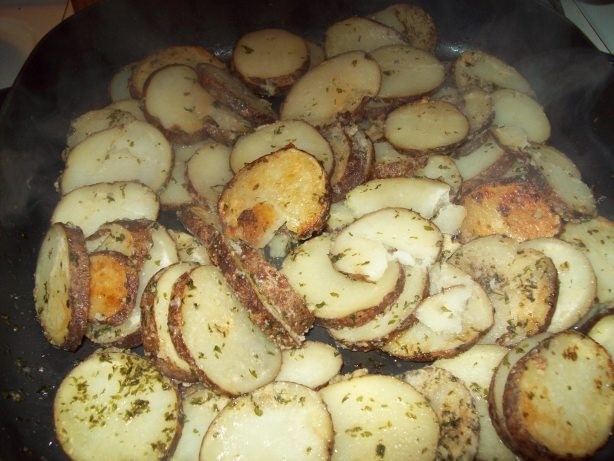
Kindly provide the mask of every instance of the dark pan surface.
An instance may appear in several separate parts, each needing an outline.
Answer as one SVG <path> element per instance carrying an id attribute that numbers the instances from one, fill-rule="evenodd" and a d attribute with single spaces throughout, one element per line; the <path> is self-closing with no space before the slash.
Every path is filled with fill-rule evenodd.
<path id="1" fill-rule="evenodd" d="M 73 16 L 50 33 L 35 49 L 3 104 L 0 120 L 0 460 L 65 459 L 53 436 L 51 406 L 56 387 L 68 370 L 94 349 L 88 342 L 75 354 L 56 350 L 47 344 L 35 319 L 31 293 L 37 251 L 58 198 L 53 186 L 61 167 L 60 157 L 70 118 L 108 103 L 106 89 L 113 72 L 153 50 L 172 44 L 202 44 L 225 58 L 232 44 L 242 33 L 268 26 L 282 27 L 318 40 L 325 26 L 345 16 L 375 12 L 392 2 L 383 0 L 337 1 L 272 0 L 257 2 L 242 0 L 209 1 L 127 0 L 106 0 Z M 614 219 L 612 182 L 614 167 L 614 82 L 610 57 L 597 52 L 585 37 L 547 4 L 531 0 L 506 2 L 496 0 L 416 1 L 433 15 L 440 37 L 439 55 L 451 58 L 466 48 L 477 47 L 496 54 L 517 66 L 530 79 L 554 126 L 552 143 L 572 157 L 600 198 L 600 213 Z M 347 370 L 359 365 L 389 373 L 411 366 L 377 354 L 346 355 Z M 595 459 L 614 460 L 612 442 Z"/>

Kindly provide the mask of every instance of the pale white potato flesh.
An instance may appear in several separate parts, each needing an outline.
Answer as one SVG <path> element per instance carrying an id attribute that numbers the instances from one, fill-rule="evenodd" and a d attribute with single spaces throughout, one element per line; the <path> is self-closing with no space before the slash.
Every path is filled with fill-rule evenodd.
<path id="1" fill-rule="evenodd" d="M 451 203 L 441 207 L 436 216 L 431 219 L 432 223 L 439 228 L 442 233 L 455 236 L 459 233 L 463 222 L 467 215 L 467 212 L 464 206 Z"/>
<path id="2" fill-rule="evenodd" d="M 160 373 L 149 360 L 135 354 L 115 349 L 99 349 L 71 370 L 60 384 L 54 399 L 54 424 L 56 436 L 65 453 L 74 461 L 92 461 L 124 458 L 129 446 L 131 460 L 144 460 L 167 457 L 181 429 L 180 414 L 180 395 L 171 380 Z"/>
<path id="3" fill-rule="evenodd" d="M 54 209 L 51 220 L 52 223 L 60 222 L 71 223 L 80 227 L 86 238 L 94 233 L 102 224 L 121 219 L 142 219 L 156 220 L 160 209 L 159 201 L 155 193 L 147 186 L 134 182 L 115 182 L 113 183 L 103 183 L 80 187 L 63 196 Z"/>
<path id="4" fill-rule="evenodd" d="M 221 411 L 211 424 L 204 438 L 199 459 L 205 461 L 212 459 L 221 460 L 251 459 L 256 460 L 279 460 L 283 459 L 302 461 L 312 460 L 323 461 L 330 459 L 334 433 L 331 417 L 324 402 L 317 392 L 305 386 L 289 382 L 275 382 L 233 400 Z"/>
<path id="5" fill-rule="evenodd" d="M 130 81 L 133 70 L 135 66 L 135 62 L 127 65 L 123 66 L 114 73 L 109 83 L 108 88 L 109 97 L 113 102 L 131 98 L 130 89 Z"/>
<path id="6" fill-rule="evenodd" d="M 353 114 L 359 110 L 365 98 L 376 96 L 379 90 L 381 79 L 380 69 L 377 63 L 360 51 L 352 51 L 328 59 L 306 73 L 293 85 L 282 104 L 280 114 L 282 120 L 300 119 L 317 127 L 333 123 L 339 114 L 348 113 Z"/>
<path id="7" fill-rule="evenodd" d="M 529 135 L 523 126 L 509 125 L 500 126 L 494 125 L 494 119 L 489 131 L 495 138 L 500 145 L 508 151 L 517 152 L 522 151 L 530 146 L 531 142 L 529 138 Z"/>
<path id="8" fill-rule="evenodd" d="M 196 384 L 187 388 L 182 395 L 182 402 L 183 424 L 181 434 L 174 451 L 170 458 L 170 461 L 193 461 L 198 459 L 203 439 L 208 428 L 211 423 L 219 413 L 230 401 L 228 397 L 216 393 L 200 384 Z"/>
<path id="9" fill-rule="evenodd" d="M 210 256 L 206 247 L 201 241 L 192 235 L 186 232 L 168 229 L 169 234 L 174 241 L 176 246 L 179 259 L 182 262 L 192 262 L 203 265 L 211 264 Z"/>
<path id="10" fill-rule="evenodd" d="M 407 39 L 411 46 L 429 51 L 433 51 L 437 43 L 437 34 L 435 25 L 431 16 L 423 9 L 416 5 L 404 3 L 397 3 L 389 6 L 369 16 L 371 18 L 381 23 L 393 28 L 404 35 Z"/>
<path id="11" fill-rule="evenodd" d="M 494 115 L 491 94 L 481 89 L 472 89 L 462 94 L 462 111 L 468 119 L 471 133 L 475 133 L 484 128 L 490 123 Z"/>
<path id="12" fill-rule="evenodd" d="M 131 98 L 127 98 L 121 100 L 115 101 L 106 106 L 105 109 L 120 110 L 132 114 L 136 120 L 146 121 L 146 118 L 142 108 L 141 101 L 137 99 Z"/>
<path id="13" fill-rule="evenodd" d="M 392 294 L 396 291 L 399 279 L 402 275 L 402 271 L 398 263 L 389 264 L 381 279 L 374 283 L 353 279 L 335 269 L 329 255 L 332 241 L 331 235 L 323 234 L 305 241 L 285 258 L 282 267 L 282 273 L 287 276 L 290 283 L 299 294 L 305 298 L 308 307 L 317 318 L 327 320 L 341 319 L 354 316 L 361 311 L 370 309 L 380 305 Z"/>
<path id="14" fill-rule="evenodd" d="M 506 152 L 491 136 L 477 147 L 464 155 L 454 158 L 454 161 L 464 182 L 475 177 L 482 173 L 486 173 L 489 169 L 506 156 Z"/>
<path id="15" fill-rule="evenodd" d="M 336 202 L 331 204 L 329 215 L 327 222 L 327 229 L 330 231 L 337 231 L 353 222 L 356 219 L 351 209 L 346 205 L 344 201 Z"/>
<path id="16" fill-rule="evenodd" d="M 219 198 L 225 185 L 232 179 L 233 175 L 229 165 L 229 160 L 231 148 L 223 144 L 213 141 L 209 141 L 197 149 L 186 163 L 185 177 L 187 181 L 190 192 L 200 201 L 206 203 L 210 208 L 215 209 Z"/>
<path id="17" fill-rule="evenodd" d="M 388 45 L 373 50 L 368 54 L 379 64 L 382 74 L 381 87 L 376 97 L 385 99 L 415 97 L 434 91 L 443 83 L 445 76 L 444 65 L 433 55 L 420 49 L 405 45 Z"/>
<path id="18" fill-rule="evenodd" d="M 277 381 L 285 381 L 297 383 L 313 389 L 317 389 L 327 383 L 335 376 L 339 373 L 343 364 L 343 360 L 339 351 L 334 347 L 326 343 L 318 341 L 306 340 L 299 348 L 283 350 L 281 368 L 275 379 Z"/>
<path id="19" fill-rule="evenodd" d="M 469 134 L 469 122 L 466 116 L 454 105 L 444 101 L 436 100 L 424 100 L 401 106 L 388 114 L 385 124 L 385 137 L 391 144 L 400 149 L 410 151 L 426 151 L 450 147 L 462 141 Z"/>
<path id="20" fill-rule="evenodd" d="M 69 132 L 66 139 L 66 145 L 69 150 L 92 134 L 117 126 L 121 126 L 132 121 L 136 118 L 130 113 L 122 110 L 109 108 L 105 108 L 89 111 L 72 120 L 70 124 Z"/>
<path id="21" fill-rule="evenodd" d="M 550 123 L 543 109 L 535 99 L 521 92 L 509 89 L 500 89 L 491 94 L 494 112 L 493 125 L 499 127 L 510 127 L 510 126 L 522 128 L 526 132 L 528 140 L 533 142 L 540 143 L 547 141 L 550 137 L 551 129 Z"/>
<path id="22" fill-rule="evenodd" d="M 196 142 L 198 143 L 183 145 L 173 145 L 174 158 L 171 173 L 167 183 L 163 189 L 157 193 L 162 207 L 166 209 L 177 209 L 192 202 L 193 198 L 189 192 L 186 177 L 186 163 L 197 149 L 198 150 L 205 142 Z"/>
<path id="23" fill-rule="evenodd" d="M 302 120 L 287 120 L 260 126 L 254 131 L 237 139 L 232 148 L 230 159 L 230 166 L 233 172 L 237 172 L 247 164 L 263 156 L 283 148 L 291 144 L 297 148 L 309 153 L 321 162 L 325 170 L 330 174 L 333 168 L 334 160 L 331 147 L 325 138 L 312 126 Z"/>
<path id="24" fill-rule="evenodd" d="M 600 344 L 609 352 L 610 356 L 614 358 L 614 314 L 608 314 L 599 319 L 590 329 L 587 335 Z"/>
<path id="25" fill-rule="evenodd" d="M 558 294 L 554 312 L 547 331 L 554 333 L 570 328 L 580 320 L 589 312 L 596 295 L 596 278 L 592 265 L 584 253 L 572 244 L 556 238 L 540 238 L 526 241 L 520 244 L 519 248 L 532 248 L 540 251 L 551 259 L 556 267 L 558 278 Z"/>
<path id="26" fill-rule="evenodd" d="M 342 230 L 335 236 L 330 249 L 330 257 L 336 270 L 374 282 L 382 278 L 392 260 L 408 266 L 418 265 L 427 267 L 434 263 L 440 254 L 442 237 L 438 228 L 415 212 L 405 208 L 385 208 L 360 217 Z"/>
<path id="27" fill-rule="evenodd" d="M 69 151 L 66 161 L 66 165 L 59 182 L 61 193 L 65 194 L 77 188 L 98 183 L 124 181 L 137 181 L 157 192 L 167 183 L 170 176 L 173 162 L 173 152 L 170 144 L 161 132 L 149 123 L 134 120 L 125 124 L 117 126 L 92 134 Z"/>
<path id="28" fill-rule="evenodd" d="M 340 328 L 331 328 L 327 329 L 332 338 L 346 347 L 355 350 L 368 350 L 381 347 L 392 334 L 413 322 L 413 314 L 416 307 L 428 291 L 427 271 L 425 267 L 415 266 L 413 267 L 404 267 L 405 282 L 402 291 L 397 299 L 381 313 L 377 315 L 371 320 L 363 325 L 359 326 Z"/>
<path id="29" fill-rule="evenodd" d="M 439 437 L 439 425 L 435 413 L 424 397 L 410 385 L 392 376 L 378 375 L 365 375 L 342 380 L 324 387 L 319 391 L 330 412 L 335 430 L 334 450 L 331 460 L 350 460 L 354 461 L 366 459 L 412 460 L 434 460 Z"/>
<path id="30" fill-rule="evenodd" d="M 462 461 L 470 461 L 474 459 L 478 449 L 480 425 L 478 413 L 471 394 L 464 382 L 443 368 L 427 366 L 421 369 L 411 370 L 401 374 L 399 378 L 411 385 L 424 395 L 437 415 L 440 427 L 440 438 L 437 450 L 437 459 L 443 460 L 450 459 Z"/>
<path id="31" fill-rule="evenodd" d="M 359 51 L 370 52 L 378 48 L 389 45 L 400 45 L 406 43 L 406 39 L 398 32 L 392 28 L 380 23 L 365 17 L 355 16 L 334 23 L 328 27 L 325 33 L 324 44 L 324 50 L 327 57 L 330 58 L 343 53 L 351 51 Z"/>
<path id="32" fill-rule="evenodd" d="M 468 89 L 475 86 L 490 91 L 497 88 L 505 88 L 512 89 L 533 96 L 534 93 L 528 81 L 513 67 L 494 56 L 479 50 L 471 50 L 463 53 L 456 61 L 454 65 L 454 76 L 457 87 L 462 90 Z"/>
<path id="33" fill-rule="evenodd" d="M 456 197 L 461 187 L 462 181 L 462 177 L 454 159 L 447 155 L 433 154 L 428 157 L 426 164 L 415 171 L 414 175 L 418 177 L 423 177 L 444 182 L 450 186 L 450 199 Z"/>
<path id="34" fill-rule="evenodd" d="M 614 272 L 614 222 L 602 216 L 583 222 L 579 223 L 566 223 L 561 234 L 561 239 L 573 244 L 577 246 L 587 256 L 593 267 L 597 281 L 597 301 L 604 304 L 614 302 L 614 277 L 611 276 Z"/>
<path id="35" fill-rule="evenodd" d="M 387 178 L 371 180 L 360 185 L 349 192 L 344 200 L 344 204 L 356 218 L 380 209 L 390 207 L 406 208 L 416 212 L 426 219 L 432 218 L 442 206 L 450 203 L 450 186 L 443 182 L 426 178 Z"/>
<path id="36" fill-rule="evenodd" d="M 471 393 L 479 416 L 480 432 L 477 460 L 486 461 L 496 459 L 502 461 L 517 461 L 518 457 L 502 442 L 493 425 L 489 412 L 487 398 L 491 380 L 496 368 L 509 350 L 503 346 L 479 344 L 452 358 L 439 359 L 434 362 L 433 366 L 445 369 L 464 382 Z"/>
<path id="37" fill-rule="evenodd" d="M 250 319 L 246 310 L 227 284 L 222 273 L 214 265 L 197 267 L 183 277 L 184 283 L 177 282 L 174 287 L 169 315 L 169 327 L 173 343 L 178 352 L 197 372 L 202 380 L 212 385 L 221 392 L 228 395 L 237 395 L 252 391 L 272 381 L 279 371 L 281 364 L 281 354 L 279 350 Z"/>

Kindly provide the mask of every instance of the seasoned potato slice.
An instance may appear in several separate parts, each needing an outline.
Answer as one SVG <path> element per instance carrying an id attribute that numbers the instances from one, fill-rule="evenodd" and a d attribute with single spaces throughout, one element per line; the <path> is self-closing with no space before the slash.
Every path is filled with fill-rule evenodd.
<path id="1" fill-rule="evenodd" d="M 239 76 L 258 93 L 268 96 L 283 94 L 307 71 L 310 62 L 308 45 L 303 38 L 286 30 L 275 28 L 267 28 L 244 34 L 235 44 L 232 55 L 232 66 Z"/>
<path id="2" fill-rule="evenodd" d="M 500 89 L 491 94 L 494 113 L 493 125 L 499 127 L 517 127 L 521 128 L 526 132 L 528 140 L 533 142 L 540 143 L 545 142 L 550 137 L 551 129 L 550 123 L 543 109 L 534 99 L 519 91 L 508 89 Z"/>
<path id="3" fill-rule="evenodd" d="M 181 431 L 180 408 L 180 396 L 172 381 L 161 374 L 150 361 L 138 355 L 115 349 L 99 349 L 70 371 L 59 386 L 53 402 L 55 433 L 64 452 L 74 461 L 98 461 L 123 458 L 130 446 L 130 460 L 140 460 L 160 459 L 169 455 Z"/>
<path id="4" fill-rule="evenodd" d="M 276 378 L 276 381 L 287 381 L 301 384 L 313 389 L 317 389 L 329 382 L 335 376 L 339 373 L 343 364 L 343 360 L 341 355 L 337 349 L 330 345 L 319 341 L 306 340 L 299 348 L 284 350 L 282 353 L 282 363 L 281 368 Z"/>
<path id="5" fill-rule="evenodd" d="M 385 126 L 385 136 L 390 143 L 399 149 L 412 152 L 422 152 L 448 148 L 457 144 L 465 139 L 469 131 L 469 122 L 463 113 L 453 105 L 444 101 L 432 100 L 423 100 L 417 102 L 404 105 L 394 110 L 387 116 Z"/>
<path id="6" fill-rule="evenodd" d="M 149 55 L 137 63 L 134 68 L 130 80 L 130 91 L 133 97 L 139 99 L 143 97 L 145 85 L 151 74 L 160 69 L 169 65 L 183 64 L 195 68 L 200 63 L 210 63 L 223 68 L 224 64 L 205 48 L 198 46 L 173 46 L 161 49 Z"/>
<path id="7" fill-rule="evenodd" d="M 588 332 L 588 336 L 590 337 L 603 346 L 609 353 L 614 358 L 614 314 L 607 314 L 602 317 L 592 326 Z"/>
<path id="8" fill-rule="evenodd" d="M 173 165 L 168 182 L 162 190 L 158 192 L 159 201 L 162 207 L 169 210 L 175 210 L 192 202 L 193 198 L 189 191 L 186 177 L 186 163 L 194 153 L 197 150 L 205 143 L 198 141 L 197 143 L 185 145 L 173 145 L 174 157 Z"/>
<path id="9" fill-rule="evenodd" d="M 136 118 L 130 113 L 122 110 L 109 108 L 100 109 L 89 111 L 72 120 L 70 124 L 69 132 L 66 139 L 66 145 L 69 150 L 93 134 L 117 126 L 121 126 L 130 122 Z"/>
<path id="10" fill-rule="evenodd" d="M 213 421 L 204 438 L 200 453 L 200 461 L 212 459 L 285 459 L 301 461 L 322 461 L 330 459 L 334 434 L 331 418 L 326 406 L 317 392 L 299 384 L 287 382 L 275 382 L 254 391 L 250 394 L 238 397 L 225 407 Z"/>
<path id="11" fill-rule="evenodd" d="M 326 173 L 320 163 L 311 155 L 293 147 L 289 147 L 260 158 L 239 171 L 223 190 L 218 203 L 219 213 L 226 233 L 230 238 L 243 240 L 258 248 L 263 248 L 271 239 L 275 232 L 283 226 L 298 239 L 305 239 L 324 226 L 330 205 L 329 185 Z"/>
<path id="12" fill-rule="evenodd" d="M 301 119 L 315 126 L 324 126 L 335 122 L 338 116 L 346 113 L 353 115 L 359 112 L 366 98 L 375 96 L 379 91 L 381 79 L 380 69 L 377 63 L 360 51 L 354 51 L 335 56 L 325 61 L 309 71 L 293 85 L 281 106 L 280 118 L 284 120 Z"/>
<path id="13" fill-rule="evenodd" d="M 108 86 L 108 90 L 109 98 L 114 102 L 131 98 L 130 89 L 130 81 L 134 67 L 135 67 L 136 63 L 130 63 L 118 69 L 112 76 Z"/>
<path id="14" fill-rule="evenodd" d="M 499 144 L 493 135 L 487 132 L 486 134 L 478 139 L 477 145 L 471 147 L 468 152 L 464 152 L 460 155 L 456 156 L 454 160 L 462 178 L 465 183 L 470 180 L 476 178 L 490 178 L 500 176 L 511 166 L 512 158 L 508 155 L 506 150 Z M 472 188 L 463 184 L 463 190 L 466 191 Z"/>
<path id="15" fill-rule="evenodd" d="M 393 28 L 403 34 L 408 39 L 410 46 L 432 52 L 435 48 L 437 43 L 437 34 L 435 25 L 431 16 L 423 9 L 416 5 L 404 3 L 400 3 L 391 5 L 382 10 L 375 13 L 370 16 L 374 20 Z"/>
<path id="16" fill-rule="evenodd" d="M 81 343 L 85 332 L 89 308 L 89 260 L 82 231 L 72 225 L 56 223 L 47 231 L 39 251 L 36 266 L 34 286 L 34 298 L 36 314 L 47 340 L 54 346 L 69 350 L 76 350 Z"/>
<path id="17" fill-rule="evenodd" d="M 468 119 L 471 133 L 477 133 L 488 126 L 491 122 L 494 116 L 493 103 L 491 94 L 481 89 L 473 89 L 466 92 L 462 95 L 462 104 L 461 109 Z"/>
<path id="18" fill-rule="evenodd" d="M 176 244 L 178 256 L 181 262 L 193 262 L 202 265 L 206 265 L 211 263 L 207 248 L 199 239 L 186 232 L 169 229 L 169 234 Z"/>
<path id="19" fill-rule="evenodd" d="M 391 376 L 377 375 L 366 375 L 343 380 L 326 386 L 319 391 L 331 414 L 335 431 L 334 448 L 332 460 L 364 459 L 419 460 L 434 460 L 439 437 L 439 426 L 436 415 L 424 397 L 410 385 Z"/>
<path id="20" fill-rule="evenodd" d="M 419 168 L 413 174 L 418 177 L 423 177 L 444 182 L 450 186 L 450 190 L 449 194 L 451 199 L 455 198 L 461 188 L 462 182 L 462 178 L 454 160 L 450 157 L 446 155 L 433 154 L 428 157 L 425 164 Z"/>
<path id="21" fill-rule="evenodd" d="M 417 169 L 421 167 L 426 157 L 416 157 L 400 152 L 391 144 L 384 140 L 380 140 L 373 143 L 375 159 L 371 170 L 369 179 L 381 179 L 399 177 L 411 177 Z"/>
<path id="22" fill-rule="evenodd" d="M 398 45 L 407 43 L 405 38 L 398 32 L 394 29 L 383 24 L 364 17 L 354 16 L 334 23 L 328 27 L 325 34 L 324 47 L 325 53 L 328 58 L 350 51 L 359 51 L 370 52 L 378 48 L 389 45 Z"/>
<path id="23" fill-rule="evenodd" d="M 215 208 L 224 187 L 232 178 L 233 174 L 230 168 L 229 161 L 231 148 L 218 142 L 212 141 L 208 141 L 198 148 L 186 163 L 185 177 L 187 182 L 188 189 L 192 195 L 199 202 L 204 203 L 211 208 Z"/>

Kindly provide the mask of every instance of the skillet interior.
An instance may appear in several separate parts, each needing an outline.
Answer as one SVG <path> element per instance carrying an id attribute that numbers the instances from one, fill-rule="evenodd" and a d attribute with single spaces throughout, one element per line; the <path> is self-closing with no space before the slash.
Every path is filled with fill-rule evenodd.
<path id="1" fill-rule="evenodd" d="M 232 43 L 244 32 L 267 26 L 283 27 L 317 40 L 325 26 L 340 18 L 377 11 L 393 1 L 375 0 L 312 2 L 298 0 L 230 1 L 105 0 L 62 23 L 37 46 L 25 65 L 0 112 L 0 300 L 0 390 L 2 394 L 0 418 L 0 459 L 65 459 L 53 438 L 51 406 L 56 385 L 71 367 L 94 349 L 87 343 L 75 354 L 55 350 L 47 344 L 35 319 L 31 293 L 37 252 L 57 197 L 53 184 L 61 170 L 60 154 L 70 120 L 81 113 L 107 104 L 106 87 L 114 71 L 158 48 L 173 44 L 201 44 L 227 58 Z M 578 30 L 543 2 L 527 0 L 506 3 L 495 0 L 415 1 L 432 14 L 440 35 L 439 56 L 450 58 L 467 48 L 477 47 L 496 54 L 516 65 L 530 79 L 554 126 L 552 142 L 573 158 L 598 195 L 612 195 L 611 181 L 614 168 L 613 116 L 614 82 L 609 57 L 598 52 Z M 347 369 L 360 364 L 382 372 L 395 372 L 410 366 L 379 354 L 346 355 Z M 609 196 L 600 202 L 600 213 L 614 219 L 614 204 Z M 614 459 L 614 447 L 611 442 L 595 459 Z"/>

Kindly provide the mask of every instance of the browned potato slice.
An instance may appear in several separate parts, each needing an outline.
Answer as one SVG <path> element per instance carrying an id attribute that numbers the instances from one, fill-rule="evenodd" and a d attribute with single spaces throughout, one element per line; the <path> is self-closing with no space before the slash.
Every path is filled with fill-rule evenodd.
<path id="1" fill-rule="evenodd" d="M 90 276 L 89 287 L 90 305 L 88 320 L 93 322 L 117 325 L 123 322 L 135 307 L 135 302 L 138 285 L 138 274 L 135 264 L 128 257 L 121 253 L 112 251 L 101 251 L 90 254 Z"/>
<path id="2" fill-rule="evenodd" d="M 335 122 L 338 116 L 345 114 L 352 116 L 359 113 L 366 99 L 374 96 L 379 92 L 381 78 L 380 69 L 376 62 L 359 50 L 338 55 L 325 61 L 309 71 L 294 84 L 282 104 L 280 115 L 281 120 L 289 120 L 296 119 L 303 120 L 315 126 L 324 126 Z"/>
<path id="3" fill-rule="evenodd" d="M 200 63 L 210 63 L 222 68 L 225 65 L 206 49 L 199 46 L 173 46 L 161 49 L 149 55 L 135 65 L 130 80 L 130 92 L 134 98 L 139 99 L 143 97 L 145 85 L 151 74 L 165 66 L 179 64 L 187 65 L 194 68 Z"/>
<path id="4" fill-rule="evenodd" d="M 478 133 L 489 125 L 492 121 L 494 116 L 493 103 L 491 94 L 481 89 L 471 89 L 463 94 L 461 107 L 462 111 L 467 117 L 469 121 L 471 133 Z"/>
<path id="5" fill-rule="evenodd" d="M 197 71 L 190 66 L 178 64 L 168 66 L 156 71 L 148 80 L 145 90 L 144 99 L 144 109 L 148 119 L 162 130 L 168 138 L 177 143 L 192 143 L 209 136 L 221 142 L 231 143 L 240 135 L 245 133 L 251 129 L 251 124 L 239 115 L 219 103 L 210 93 L 205 90 L 199 82 Z"/>
<path id="6" fill-rule="evenodd" d="M 398 149 L 417 153 L 450 148 L 464 140 L 469 132 L 469 122 L 463 113 L 452 104 L 437 100 L 424 100 L 404 105 L 394 110 L 387 116 L 385 126 L 385 135 L 387 140 Z"/>
<path id="7" fill-rule="evenodd" d="M 337 22 L 329 26 L 326 31 L 325 36 L 324 47 L 325 53 L 328 58 L 350 51 L 359 51 L 370 52 L 378 48 L 389 45 L 398 45 L 407 43 L 405 38 L 398 32 L 392 28 L 370 19 L 363 17 L 355 16 Z"/>
<path id="8" fill-rule="evenodd" d="M 329 182 L 326 173 L 320 163 L 311 155 L 293 147 L 289 147 L 260 158 L 239 171 L 223 190 L 218 203 L 219 212 L 226 235 L 234 239 L 241 239 L 258 248 L 263 248 L 271 239 L 275 232 L 283 226 L 298 239 L 304 239 L 321 229 L 325 224 L 330 204 Z"/>
<path id="9" fill-rule="evenodd" d="M 393 28 L 406 36 L 411 46 L 431 52 L 435 49 L 437 42 L 437 32 L 432 18 L 425 10 L 416 5 L 404 3 L 390 5 L 390 6 L 370 16 L 374 20 Z"/>
<path id="10" fill-rule="evenodd" d="M 89 308 L 89 260 L 82 231 L 78 228 L 68 224 L 57 223 L 52 225 L 46 234 L 38 254 L 35 276 L 34 297 L 36 314 L 47 340 L 54 346 L 68 350 L 74 350 L 78 348 L 85 333 Z"/>
<path id="11" fill-rule="evenodd" d="M 246 310 L 235 295 L 219 269 L 214 266 L 200 266 L 181 276 L 173 286 L 168 317 L 169 332 L 176 350 L 198 375 L 201 380 L 226 395 L 237 395 L 254 390 L 272 381 L 278 372 L 281 364 L 281 352 L 250 319 Z"/>
<path id="12" fill-rule="evenodd" d="M 443 83 L 445 76 L 444 66 L 436 57 L 425 51 L 406 45 L 388 45 L 373 50 L 368 54 L 377 62 L 381 69 L 382 75 L 381 85 L 377 97 L 382 99 L 411 98 L 426 94 L 435 90 Z"/>
<path id="13" fill-rule="evenodd" d="M 255 95 L 251 91 L 241 80 L 233 75 L 227 70 L 211 64 L 201 64 L 197 66 L 197 71 L 200 83 L 214 98 L 229 107 L 247 120 L 256 125 L 273 122 L 277 117 L 271 106 L 270 102 Z"/>
<path id="14" fill-rule="evenodd" d="M 520 241 L 541 237 L 551 237 L 556 235 L 560 232 L 562 224 L 560 216 L 553 211 L 543 192 L 538 187 L 527 181 L 501 181 L 479 185 L 461 198 L 460 203 L 465 207 L 467 214 L 460 230 L 460 239 L 465 242 L 481 236 L 500 234 L 508 236 Z"/>
<path id="15" fill-rule="evenodd" d="M 519 454 L 530 459 L 579 459 L 588 458 L 607 442 L 614 420 L 614 365 L 607 351 L 591 339 L 576 332 L 565 331 L 544 340 L 529 352 L 513 366 L 508 376 L 503 395 L 503 412 L 507 429 Z"/>
<path id="16" fill-rule="evenodd" d="M 247 33 L 240 38 L 235 45 L 232 55 L 232 66 L 241 78 L 258 93 L 268 96 L 283 94 L 307 71 L 310 62 L 308 45 L 303 38 L 283 29 L 270 28 Z"/>

